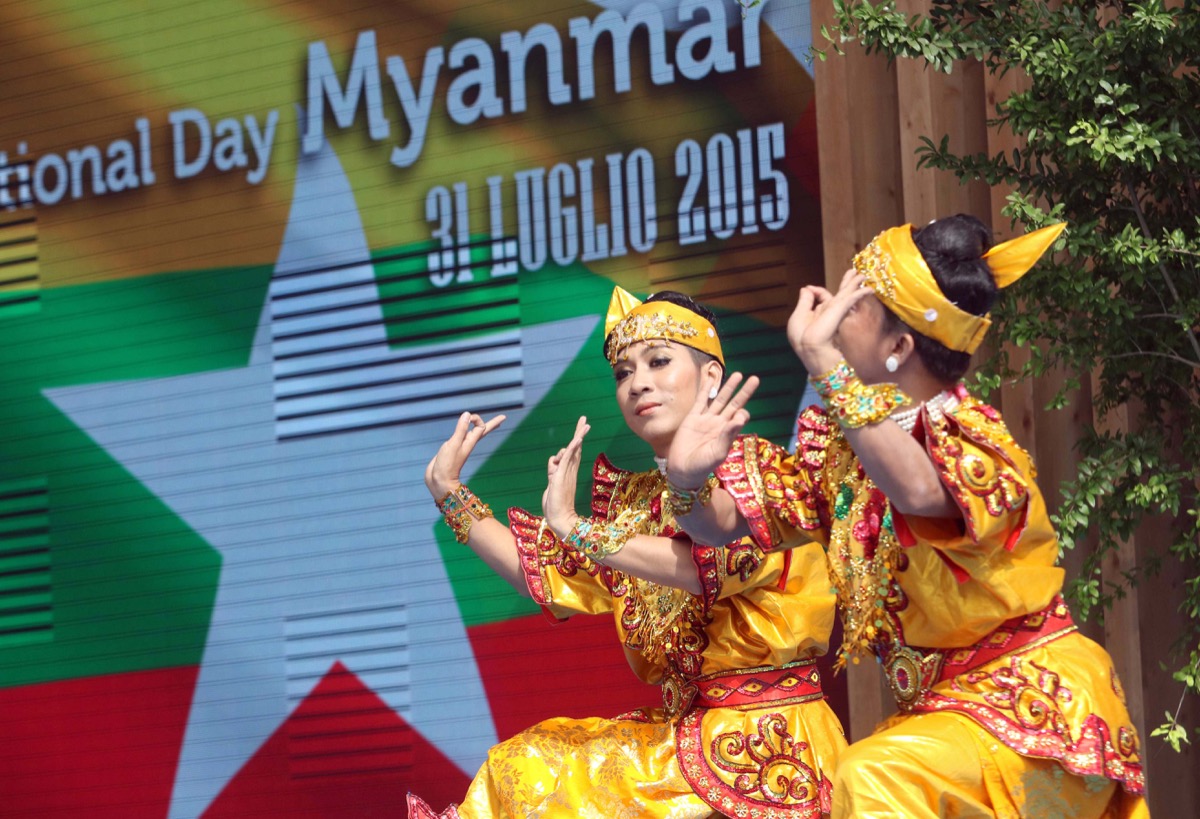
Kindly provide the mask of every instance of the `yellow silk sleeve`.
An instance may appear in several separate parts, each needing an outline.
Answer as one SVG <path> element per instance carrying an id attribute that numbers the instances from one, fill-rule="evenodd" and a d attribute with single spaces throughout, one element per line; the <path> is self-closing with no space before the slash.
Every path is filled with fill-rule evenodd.
<path id="1" fill-rule="evenodd" d="M 599 614 L 613 611 L 612 585 L 615 572 L 609 568 L 599 565 L 561 541 L 545 526 L 542 518 L 515 507 L 508 511 L 510 529 L 515 537 L 518 554 L 527 585 L 533 599 L 558 620 L 562 620 L 576 613 Z"/>
<path id="2" fill-rule="evenodd" d="M 799 418 L 800 440 L 796 455 L 789 455 L 785 449 L 754 435 L 743 436 L 736 440 L 727 458 L 715 471 L 723 487 L 733 498 L 741 515 L 748 525 L 753 542 L 764 551 L 788 549 L 814 541 L 825 545 L 829 539 L 829 513 L 821 478 L 828 440 L 828 420 L 822 411 L 809 408 Z"/>
<path id="3" fill-rule="evenodd" d="M 903 545 L 912 545 L 911 541 L 923 542 L 941 550 L 987 552 L 1002 548 L 1012 551 L 1025 531 L 1031 506 L 1031 496 L 1037 493 L 1031 461 L 1008 432 L 995 409 L 970 400 L 953 416 L 926 425 L 925 445 L 942 482 L 959 508 L 961 519 L 936 519 L 897 515 L 897 533 Z"/>
<path id="4" fill-rule="evenodd" d="M 835 598 L 828 576 L 827 561 L 822 546 L 811 542 L 796 548 L 762 555 L 761 561 L 744 580 L 736 570 L 728 573 L 720 595 L 721 604 L 711 606 L 712 627 L 708 631 L 715 656 L 727 657 L 730 667 L 785 663 L 800 657 L 815 656 L 826 652 L 834 622 Z"/>

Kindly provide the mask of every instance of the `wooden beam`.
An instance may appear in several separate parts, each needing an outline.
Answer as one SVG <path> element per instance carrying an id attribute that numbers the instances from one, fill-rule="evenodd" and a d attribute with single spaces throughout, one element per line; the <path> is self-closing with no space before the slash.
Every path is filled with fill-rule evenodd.
<path id="1" fill-rule="evenodd" d="M 848 45 L 844 57 L 831 53 L 825 62 L 816 61 L 814 68 L 816 95 L 823 240 L 827 286 L 836 287 L 852 258 L 876 233 L 901 221 L 903 214 L 897 120 L 898 110 L 894 71 L 882 57 L 869 57 L 854 45 Z M 813 31 L 834 23 L 831 3 L 811 3 Z"/>
<path id="2" fill-rule="evenodd" d="M 845 56 L 830 54 L 825 62 L 817 61 L 814 68 L 817 107 L 822 229 L 827 287 L 835 290 L 855 253 L 882 229 L 902 223 L 903 211 L 897 98 L 894 69 L 881 57 L 869 57 L 855 46 L 848 46 Z M 850 723 L 846 728 L 851 741 L 869 736 L 885 715 L 894 711 L 894 701 L 875 662 L 851 664 L 847 671 Z M 813 32 L 834 22 L 831 3 L 811 3 Z"/>

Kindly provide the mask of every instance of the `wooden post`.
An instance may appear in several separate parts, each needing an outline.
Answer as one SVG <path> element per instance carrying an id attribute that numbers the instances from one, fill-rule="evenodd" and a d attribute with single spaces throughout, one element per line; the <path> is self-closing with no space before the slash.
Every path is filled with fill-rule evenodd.
<path id="1" fill-rule="evenodd" d="M 831 55 L 825 62 L 816 61 L 814 71 L 817 111 L 822 224 L 827 288 L 836 289 L 854 254 L 881 230 L 903 221 L 903 193 L 895 71 L 881 57 L 870 57 L 851 45 L 844 56 Z M 851 664 L 846 671 L 850 716 L 847 732 L 851 741 L 867 737 L 884 716 L 894 711 L 894 701 L 875 662 Z M 832 4 L 818 2 L 811 4 L 813 31 L 833 22 Z"/>

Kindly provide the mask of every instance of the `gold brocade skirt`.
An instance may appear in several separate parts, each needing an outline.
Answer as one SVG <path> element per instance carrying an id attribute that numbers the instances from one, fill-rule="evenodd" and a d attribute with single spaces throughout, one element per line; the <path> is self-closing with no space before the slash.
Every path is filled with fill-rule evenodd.
<path id="1" fill-rule="evenodd" d="M 833 768 L 846 745 L 839 722 L 824 700 L 743 710 L 695 707 L 679 720 L 665 721 L 660 708 L 617 719 L 548 719 L 493 747 L 460 805 L 438 814 L 410 795 L 410 816 L 475 819 L 702 819 L 726 815 L 759 819 L 817 819 L 827 813 L 831 797 Z"/>
<path id="2" fill-rule="evenodd" d="M 897 715 L 884 722 L 872 736 L 851 745 L 842 756 L 834 781 L 833 819 L 931 819 L 935 817 L 1021 819 L 1148 819 L 1149 813 L 1144 798 L 1126 793 L 1117 783 L 1102 776 L 1077 776 L 1069 773 L 1056 761 L 1022 756 L 998 741 L 968 717 L 954 712 Z"/>
<path id="3" fill-rule="evenodd" d="M 713 809 L 696 796 L 683 775 L 675 752 L 674 727 L 666 723 L 644 723 L 593 718 L 579 719 L 558 718 L 546 720 L 494 747 L 457 810 L 462 819 L 531 819 L 561 817 L 608 819 L 704 819 L 714 815 Z"/>

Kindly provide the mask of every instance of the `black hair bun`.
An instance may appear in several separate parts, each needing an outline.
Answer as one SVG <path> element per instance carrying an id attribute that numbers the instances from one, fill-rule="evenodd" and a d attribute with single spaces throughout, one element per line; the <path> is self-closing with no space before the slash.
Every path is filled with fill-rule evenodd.
<path id="1" fill-rule="evenodd" d="M 966 214 L 956 215 L 935 221 L 914 232 L 914 240 L 920 235 L 919 247 L 928 262 L 930 254 L 949 262 L 967 262 L 981 259 L 983 255 L 991 246 L 990 230 L 976 217 Z"/>
<path id="2" fill-rule="evenodd" d="M 982 256 L 992 245 L 990 229 L 975 217 L 967 214 L 957 214 L 931 223 L 913 231 L 913 240 L 920 251 L 942 293 L 962 310 L 978 315 L 985 315 L 991 308 L 999 292 L 994 277 Z"/>

